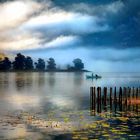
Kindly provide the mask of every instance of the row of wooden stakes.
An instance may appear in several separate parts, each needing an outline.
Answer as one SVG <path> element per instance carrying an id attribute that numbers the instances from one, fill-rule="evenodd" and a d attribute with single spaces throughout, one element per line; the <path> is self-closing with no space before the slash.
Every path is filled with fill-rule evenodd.
<path id="1" fill-rule="evenodd" d="M 110 108 L 110 110 L 112 110 L 114 106 L 115 112 L 117 108 L 117 104 L 119 107 L 119 111 L 122 111 L 124 109 L 130 109 L 131 107 L 131 105 L 133 105 L 133 109 L 136 104 L 136 109 L 138 112 L 138 108 L 140 104 L 139 96 L 140 92 L 140 88 L 136 88 L 124 87 L 122 88 L 121 86 L 118 90 L 115 86 L 114 88 L 110 87 L 111 88 L 104 87 L 103 89 L 100 87 L 91 87 L 90 90 L 90 110 L 96 110 L 100 113 L 103 107 L 106 112 L 107 110 L 108 105 Z"/>

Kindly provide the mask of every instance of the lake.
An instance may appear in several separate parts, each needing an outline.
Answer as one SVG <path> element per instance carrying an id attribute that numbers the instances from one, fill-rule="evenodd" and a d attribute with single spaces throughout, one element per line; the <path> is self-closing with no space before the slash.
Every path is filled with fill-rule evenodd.
<path id="1" fill-rule="evenodd" d="M 96 115 L 92 115 L 90 109 L 90 86 L 101 87 L 117 87 L 117 89 L 120 87 L 134 87 L 136 88 L 140 86 L 140 73 L 99 73 L 102 77 L 102 79 L 97 79 L 91 80 L 86 78 L 87 73 L 52 73 L 22 72 L 14 73 L 0 73 L 0 140 L 9 139 L 26 139 L 41 140 L 39 139 L 52 140 L 86 139 L 140 139 L 140 135 L 139 133 L 140 127 L 140 123 L 139 104 L 137 104 L 137 111 L 135 111 L 135 105 L 133 111 L 128 111 L 127 115 L 125 111 L 121 113 L 119 110 L 115 114 L 110 111 L 104 111 L 101 113 L 96 113 Z"/>

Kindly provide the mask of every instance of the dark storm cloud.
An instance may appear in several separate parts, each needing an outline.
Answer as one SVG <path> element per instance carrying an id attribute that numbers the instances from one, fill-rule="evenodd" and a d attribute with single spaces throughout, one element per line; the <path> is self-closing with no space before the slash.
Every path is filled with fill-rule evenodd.
<path id="1" fill-rule="evenodd" d="M 0 0 L 0 3 L 11 2 L 15 0 L 13 0 Z"/>
<path id="2" fill-rule="evenodd" d="M 108 21 L 109 25 L 113 27 L 114 29 L 115 35 L 116 33 L 116 38 L 117 42 L 119 42 L 121 46 L 131 47 L 140 46 L 140 42 L 139 38 L 140 34 L 140 2 L 139 0 L 128 0 L 124 2 L 124 8 L 120 11 L 119 11 L 117 15 L 109 19 L 108 17 Z M 114 44 L 116 43 L 115 41 Z"/>
<path id="3" fill-rule="evenodd" d="M 140 34 L 140 0 L 89 0 L 70 0 L 72 1 L 67 0 L 63 1 L 59 0 L 52 0 L 55 5 L 59 6 L 63 9 L 66 9 L 70 11 L 79 12 L 89 14 L 93 16 L 96 16 L 105 19 L 99 24 L 104 24 L 109 26 L 111 30 L 109 31 L 103 31 L 105 32 L 100 31 L 96 33 L 89 33 L 91 34 L 86 33 L 83 35 L 81 35 L 82 41 L 83 39 L 83 44 L 89 46 L 102 46 L 102 45 L 106 46 L 122 48 L 140 47 L 140 42 L 139 38 Z"/>
<path id="4" fill-rule="evenodd" d="M 91 4 L 97 5 L 104 4 L 109 4 L 109 3 L 117 1 L 118 0 L 52 0 L 52 2 L 56 4 L 56 5 L 61 7 L 64 8 L 68 6 L 69 5 L 82 3 Z"/>
<path id="5" fill-rule="evenodd" d="M 123 48 L 140 47 L 140 43 L 139 39 L 140 33 L 140 1 L 138 0 L 64 0 L 66 1 L 58 0 L 51 0 L 52 4 L 52 8 L 55 7 L 54 9 L 58 10 L 58 7 L 63 10 L 71 12 L 75 12 L 83 14 L 86 14 L 94 17 L 95 16 L 101 19 L 100 23 L 99 21 L 97 26 L 101 28 L 103 27 L 101 26 L 107 26 L 111 29 L 109 30 L 99 30 L 93 33 L 88 31 L 98 27 L 92 26 L 91 26 L 87 24 L 89 27 L 89 29 L 86 28 L 86 33 L 85 31 L 81 33 L 77 32 L 73 28 L 69 28 L 68 24 L 62 23 L 58 25 L 58 24 L 49 28 L 44 25 L 39 26 L 31 30 L 37 31 L 41 31 L 45 37 L 48 33 L 50 39 L 48 40 L 51 40 L 51 38 L 55 38 L 60 35 L 77 35 L 82 39 L 82 43 L 80 46 L 90 47 L 94 47 L 96 46 L 100 47 L 104 46 L 108 47 L 119 48 L 119 49 Z M 49 2 L 46 0 L 36 0 L 39 2 Z M 72 27 L 78 27 L 76 26 L 78 25 L 74 26 Z"/>

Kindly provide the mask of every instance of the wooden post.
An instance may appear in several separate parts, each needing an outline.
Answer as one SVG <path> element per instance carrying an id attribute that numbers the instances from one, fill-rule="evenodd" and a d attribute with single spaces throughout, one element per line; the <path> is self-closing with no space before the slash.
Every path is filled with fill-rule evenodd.
<path id="1" fill-rule="evenodd" d="M 101 100 L 101 86 L 99 89 L 99 113 L 101 113 L 101 103 L 102 105 Z"/>
<path id="2" fill-rule="evenodd" d="M 138 99 L 139 89 L 140 88 L 136 88 L 136 99 Z"/>
<path id="3" fill-rule="evenodd" d="M 97 90 L 97 111 L 99 114 L 100 110 L 100 104 L 99 106 L 100 102 L 100 87 L 98 87 Z"/>
<path id="4" fill-rule="evenodd" d="M 138 93 L 138 100 L 140 96 L 140 87 L 137 89 L 139 90 Z"/>
<path id="5" fill-rule="evenodd" d="M 107 87 L 104 87 L 104 110 L 107 111 Z"/>
<path id="6" fill-rule="evenodd" d="M 127 111 L 127 90 L 125 86 L 123 89 L 124 101 L 124 110 Z"/>
<path id="7" fill-rule="evenodd" d="M 120 111 L 122 111 L 122 88 L 120 86 L 119 95 L 119 103 Z"/>
<path id="8" fill-rule="evenodd" d="M 131 89 L 132 88 L 128 87 L 128 98 L 129 102 L 128 103 L 128 111 L 130 111 L 131 103 L 130 99 L 131 101 Z"/>
<path id="9" fill-rule="evenodd" d="M 117 102 L 116 92 L 116 88 L 115 86 L 114 93 L 114 102 Z"/>
<path id="10" fill-rule="evenodd" d="M 131 99 L 132 93 L 131 95 L 132 90 L 130 86 L 129 92 L 129 96 L 130 100 L 129 98 L 130 104 L 131 107 L 131 103 L 132 97 Z"/>
<path id="11" fill-rule="evenodd" d="M 127 92 L 127 88 L 125 86 L 124 91 L 125 96 L 125 100 L 126 112 L 127 110 L 127 99 L 128 95 Z"/>
<path id="12" fill-rule="evenodd" d="M 119 103 L 122 103 L 122 88 L 120 86 L 119 95 Z"/>
<path id="13" fill-rule="evenodd" d="M 138 101 L 139 88 L 137 88 L 136 91 L 136 102 Z M 137 114 L 138 112 L 138 103 L 136 103 L 136 109 Z"/>
<path id="14" fill-rule="evenodd" d="M 135 100 L 135 88 L 133 87 L 132 95 L 132 99 Z M 133 104 L 133 109 L 132 109 L 134 112 L 135 108 L 135 104 Z"/>
<path id="15" fill-rule="evenodd" d="M 117 105 L 117 101 L 116 90 L 116 86 L 114 89 L 114 108 L 115 114 L 116 116 Z"/>
<path id="16" fill-rule="evenodd" d="M 110 87 L 110 112 L 112 109 L 112 87 Z"/>
<path id="17" fill-rule="evenodd" d="M 93 107 L 94 111 L 96 111 L 96 88 L 94 86 L 93 91 L 93 101 L 94 99 L 93 104 L 94 102 Z"/>
<path id="18" fill-rule="evenodd" d="M 93 87 L 90 87 L 90 109 L 92 112 L 93 108 Z"/>
<path id="19" fill-rule="evenodd" d="M 135 96 L 134 97 L 135 93 L 135 88 L 133 86 L 132 95 L 133 100 Z"/>

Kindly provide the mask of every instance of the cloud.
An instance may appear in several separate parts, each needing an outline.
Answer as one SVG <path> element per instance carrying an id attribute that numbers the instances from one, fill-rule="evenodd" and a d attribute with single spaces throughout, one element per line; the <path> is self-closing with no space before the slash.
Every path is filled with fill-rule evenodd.
<path id="1" fill-rule="evenodd" d="M 16 35 L 16 39 L 12 41 L 6 41 L 0 42 L 0 46 L 4 49 L 1 50 L 16 51 L 27 51 L 32 50 L 32 51 L 37 49 L 41 50 L 39 49 L 55 48 L 60 48 L 68 46 L 71 46 L 79 43 L 80 41 L 80 39 L 76 36 L 60 36 L 56 38 L 51 40 L 51 41 L 46 42 L 42 39 L 41 41 L 41 37 L 39 40 L 39 36 L 38 34 L 38 38 L 36 34 L 36 38 L 35 38 L 31 36 L 29 35 L 31 34 L 26 34 L 23 36 L 24 35 L 20 36 L 21 35 L 17 36 Z"/>
<path id="2" fill-rule="evenodd" d="M 39 33 L 34 33 L 34 36 L 32 36 L 32 33 L 27 30 L 24 30 L 20 29 L 21 26 L 33 16 L 38 15 L 44 7 L 48 7 L 45 4 L 45 6 L 40 3 L 30 0 L 31 1 L 25 0 L 26 1 L 17 0 L 12 2 L 10 1 L 0 4 L 0 19 L 2 19 L 4 20 L 0 20 L 0 50 L 3 51 L 17 51 L 32 48 L 32 47 L 36 48 L 36 47 L 42 40 L 40 37 Z"/>
<path id="3" fill-rule="evenodd" d="M 65 34 L 65 32 L 76 34 L 88 33 L 92 32 L 96 32 L 108 30 L 109 28 L 107 25 L 103 24 L 98 24 L 100 23 L 102 19 L 84 14 L 76 13 L 62 11 L 59 11 L 55 12 L 46 12 L 41 14 L 40 16 L 31 18 L 31 19 L 22 27 L 26 29 L 37 30 L 42 30 L 42 29 L 51 34 L 59 34 L 57 33 Z"/>
<path id="4" fill-rule="evenodd" d="M 106 30 L 108 31 L 86 34 L 85 33 L 82 37 L 82 40 L 84 37 L 84 44 L 86 44 L 89 46 L 97 46 L 97 45 L 101 47 L 104 46 L 118 48 L 127 48 L 140 47 L 140 42 L 138 37 L 140 36 L 140 27 L 139 29 L 140 23 L 140 11 L 139 13 L 140 5 L 140 1 L 138 0 L 128 0 L 126 1 L 121 1 L 109 2 L 108 4 L 104 4 L 103 1 L 100 1 L 98 5 L 94 4 L 94 2 L 91 4 L 88 3 L 88 1 L 83 3 L 77 3 L 69 6 L 69 10 L 72 9 L 72 11 L 77 12 L 85 13 L 90 15 L 93 16 L 97 15 L 95 16 L 102 18 L 102 24 L 107 24 L 110 28 L 112 30 Z"/>
<path id="5" fill-rule="evenodd" d="M 0 21 L 0 31 L 2 31 L 8 28 L 12 28 L 16 27 L 21 24 L 25 22 L 31 15 L 38 11 L 41 7 L 41 5 L 35 2 L 31 1 L 26 1 L 28 0 L 22 1 L 18 0 L 20 1 L 8 2 L 4 3 L 0 5 L 0 19 L 3 19 L 1 20 Z"/>
<path id="6" fill-rule="evenodd" d="M 7 51 L 5 50 L 12 51 L 18 51 L 32 49 L 38 48 L 37 45 L 38 44 L 40 43 L 40 39 L 39 41 L 38 38 L 32 38 L 34 37 L 28 38 L 30 37 L 26 38 L 27 37 L 23 38 L 22 36 L 22 39 L 13 41 L 4 41 L 0 43 L 0 45 L 2 49 L 0 50 L 4 50 Z"/>
<path id="7" fill-rule="evenodd" d="M 124 4 L 120 1 L 115 1 L 114 3 L 114 1 L 107 4 L 105 4 L 101 1 L 99 5 L 95 5 L 94 2 L 92 4 L 88 3 L 80 2 L 82 3 L 75 3 L 71 5 L 67 6 L 68 9 L 76 12 L 85 13 L 92 15 L 96 15 L 96 16 L 98 15 L 103 16 L 112 15 L 116 14 L 124 8 Z"/>
<path id="8" fill-rule="evenodd" d="M 61 36 L 51 41 L 44 44 L 43 47 L 44 48 L 53 48 L 70 46 L 77 44 L 79 43 L 77 42 L 80 42 L 79 38 L 76 36 Z"/>
<path id="9" fill-rule="evenodd" d="M 50 1 L 47 1 L 47 3 L 34 1 L 31 0 L 29 1 L 26 0 L 24 1 L 17 0 L 12 2 L 7 2 L 0 4 L 0 18 L 4 18 L 4 20 L 0 22 L 0 28 L 1 32 L 0 37 L 0 42 L 1 50 L 8 50 L 13 51 L 28 50 L 42 48 L 54 48 L 58 46 L 69 47 L 73 45 L 78 44 L 80 41 L 81 35 L 87 33 L 101 32 L 104 31 L 109 30 L 109 26 L 106 24 L 101 24 L 102 20 L 102 19 L 95 16 L 92 16 L 87 14 L 83 14 L 76 12 L 66 12 L 66 11 L 54 6 Z"/>

